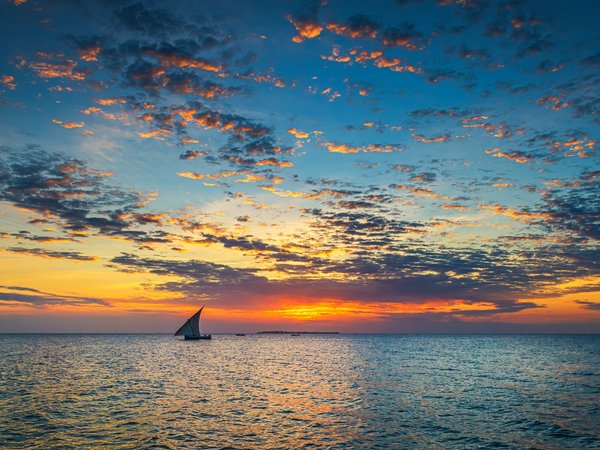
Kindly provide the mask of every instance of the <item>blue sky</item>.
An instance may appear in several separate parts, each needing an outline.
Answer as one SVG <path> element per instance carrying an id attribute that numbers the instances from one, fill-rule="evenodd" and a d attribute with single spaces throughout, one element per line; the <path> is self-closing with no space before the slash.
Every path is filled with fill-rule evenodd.
<path id="1" fill-rule="evenodd" d="M 167 315 L 166 329 L 203 302 L 221 331 L 279 326 L 356 331 L 476 331 L 492 326 L 501 331 L 598 331 L 598 178 L 598 6 L 593 2 L 476 1 L 466 0 L 363 2 L 176 2 L 98 2 L 14 0 L 1 2 L 0 97 L 0 220 L 0 259 L 7 269 L 0 280 L 0 323 L 9 331 L 23 323 L 40 330 L 72 330 L 74 315 L 99 331 L 123 331 L 129 317 L 138 317 L 139 331 L 163 331 L 156 319 Z M 103 325 L 108 315 L 120 325 Z"/>

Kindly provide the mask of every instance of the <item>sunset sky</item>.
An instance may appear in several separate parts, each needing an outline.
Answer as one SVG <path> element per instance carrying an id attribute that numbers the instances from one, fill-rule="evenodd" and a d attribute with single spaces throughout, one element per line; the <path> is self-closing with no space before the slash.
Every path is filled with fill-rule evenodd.
<path id="1" fill-rule="evenodd" d="M 172 332 L 203 303 L 203 331 L 215 333 L 275 329 L 389 332 L 600 332 L 600 143 L 600 57 L 600 2 L 447 0 L 345 1 L 70 1 L 0 0 L 0 332 Z"/>

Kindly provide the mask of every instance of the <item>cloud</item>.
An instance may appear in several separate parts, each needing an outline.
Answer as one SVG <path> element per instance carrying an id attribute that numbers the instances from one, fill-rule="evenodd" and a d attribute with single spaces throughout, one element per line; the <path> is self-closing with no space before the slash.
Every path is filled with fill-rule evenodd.
<path id="1" fill-rule="evenodd" d="M 431 137 L 426 137 L 420 134 L 412 133 L 412 137 L 416 140 L 423 143 L 437 143 L 446 142 L 450 140 L 450 135 L 448 134 L 444 134 Z"/>
<path id="2" fill-rule="evenodd" d="M 258 166 L 272 166 L 282 168 L 286 168 L 293 167 L 293 163 L 289 161 L 284 161 L 278 160 L 274 158 L 266 158 L 264 159 L 259 160 L 254 163 Z"/>
<path id="3" fill-rule="evenodd" d="M 334 46 L 331 55 L 320 55 L 323 60 L 331 61 L 351 65 L 355 63 L 365 66 L 370 64 L 374 67 L 382 69 L 388 69 L 395 72 L 401 72 L 422 73 L 422 69 L 412 64 L 404 63 L 400 58 L 394 57 L 385 57 L 383 51 L 378 50 L 370 51 L 362 50 L 359 48 L 352 49 L 347 55 L 341 55 L 339 46 Z M 369 93 L 369 89 L 360 89 L 358 94 L 365 96 Z"/>
<path id="4" fill-rule="evenodd" d="M 25 240 L 42 243 L 54 243 L 75 242 L 79 242 L 76 238 L 72 237 L 56 236 L 46 236 L 34 235 L 29 232 L 30 231 L 22 230 L 17 233 L 0 233 L 0 237 L 4 237 L 7 238 L 11 237 L 21 241 L 21 239 Z"/>
<path id="5" fill-rule="evenodd" d="M 496 147 L 491 149 L 487 149 L 485 152 L 487 154 L 491 154 L 493 157 L 504 158 L 523 164 L 529 162 L 532 158 L 522 151 L 515 151 L 507 152 L 501 151 L 500 147 Z"/>
<path id="6" fill-rule="evenodd" d="M 380 24 L 376 21 L 368 16 L 363 14 L 357 14 L 350 17 L 342 24 L 332 22 L 325 25 L 325 27 L 328 31 L 354 39 L 367 37 L 368 38 L 375 39 L 380 31 Z"/>
<path id="7" fill-rule="evenodd" d="M 0 76 L 0 83 L 2 84 L 11 90 L 15 89 L 17 85 L 16 85 L 14 76 L 10 75 L 4 75 Z"/>
<path id="8" fill-rule="evenodd" d="M 117 23 L 128 30 L 153 36 L 154 35 L 159 35 L 170 32 L 178 32 L 185 28 L 186 24 L 168 11 L 164 9 L 148 9 L 141 3 L 137 2 L 123 7 L 114 11 L 114 17 Z"/>
<path id="9" fill-rule="evenodd" d="M 77 62 L 68 59 L 54 62 L 42 61 L 29 63 L 29 67 L 41 78 L 64 78 L 78 81 L 85 80 L 90 71 L 83 69 L 77 69 Z M 48 55 L 47 58 L 54 59 L 53 55 Z"/>
<path id="10" fill-rule="evenodd" d="M 400 185 L 394 184 L 390 186 L 395 189 L 403 191 L 407 191 L 419 197 L 424 198 L 430 198 L 442 200 L 449 200 L 452 198 L 447 196 L 436 193 L 430 189 L 424 188 L 418 188 L 413 186 L 407 185 Z"/>
<path id="11" fill-rule="evenodd" d="M 388 29 L 384 31 L 382 42 L 385 46 L 392 47 L 402 47 L 414 51 L 423 49 L 428 43 L 424 35 L 416 30 L 414 24 L 404 24 L 404 25 Z"/>
<path id="12" fill-rule="evenodd" d="M 537 105 L 545 105 L 550 104 L 553 110 L 557 111 L 571 106 L 569 102 L 562 101 L 558 96 L 544 96 L 537 100 Z"/>
<path id="13" fill-rule="evenodd" d="M 184 178 L 195 179 L 197 180 L 204 179 L 214 180 L 222 178 L 226 178 L 234 176 L 241 174 L 236 171 L 228 171 L 226 172 L 222 172 L 215 174 L 201 174 L 194 172 L 178 172 L 177 175 Z"/>
<path id="14" fill-rule="evenodd" d="M 465 211 L 470 210 L 470 208 L 466 206 L 458 204 L 442 204 L 440 207 L 445 210 L 452 210 Z"/>
<path id="15" fill-rule="evenodd" d="M 363 146 L 353 146 L 349 144 L 345 144 L 332 142 L 321 142 L 320 144 L 326 148 L 329 151 L 333 153 L 343 153 L 347 154 L 360 153 L 386 153 L 402 151 L 402 147 L 400 145 L 392 144 L 370 144 Z"/>
<path id="16" fill-rule="evenodd" d="M 20 286 L 0 286 L 0 291 L 9 291 L 7 292 L 0 292 L 0 303 L 6 302 L 19 304 L 36 307 L 41 307 L 51 305 L 83 306 L 94 305 L 100 305 L 106 307 L 110 307 L 109 303 L 102 299 L 69 295 L 63 295 L 46 292 L 31 288 Z"/>
<path id="17" fill-rule="evenodd" d="M 97 233 L 109 236 L 122 236 L 135 240 L 148 234 L 140 230 L 137 235 L 128 229 L 135 225 L 133 214 L 148 202 L 144 194 L 130 190 L 122 189 L 110 183 L 111 173 L 90 168 L 83 162 L 60 154 L 47 152 L 35 146 L 20 149 L 9 147 L 0 147 L 0 199 L 21 209 L 27 210 L 55 224 L 68 233 Z"/>
<path id="18" fill-rule="evenodd" d="M 543 212 L 523 210 L 518 210 L 514 208 L 496 204 L 494 205 L 481 205 L 479 206 L 481 210 L 488 211 L 494 214 L 507 216 L 516 219 L 516 220 L 526 222 L 549 218 L 550 216 L 547 212 Z"/>
<path id="19" fill-rule="evenodd" d="M 600 311 L 600 302 L 596 302 L 583 300 L 575 300 L 575 303 L 581 305 L 586 309 L 588 309 L 594 311 Z"/>
<path id="20" fill-rule="evenodd" d="M 17 253 L 38 256 L 55 259 L 68 259 L 78 261 L 96 261 L 98 258 L 94 256 L 90 256 L 84 255 L 79 252 L 67 251 L 55 251 L 38 248 L 32 248 L 12 247 L 7 249 L 7 251 Z"/>
<path id="21" fill-rule="evenodd" d="M 600 216 L 597 205 L 600 204 L 600 179 L 595 172 L 590 171 L 581 175 L 579 185 L 573 187 L 565 192 L 560 189 L 552 189 L 543 196 L 543 203 L 540 207 L 545 211 L 543 222 L 545 226 L 552 230 L 570 234 L 575 233 L 580 236 L 596 241 L 600 241 Z"/>
<path id="22" fill-rule="evenodd" d="M 433 183 L 436 179 L 436 174 L 431 172 L 424 172 L 422 173 L 410 175 L 412 176 L 408 179 L 411 181 L 417 183 Z"/>
<path id="23" fill-rule="evenodd" d="M 460 109 L 456 107 L 451 107 L 446 109 L 426 108 L 415 110 L 411 112 L 411 116 L 416 118 L 425 117 L 434 117 L 438 118 L 443 117 L 455 118 L 462 117 L 469 115 L 471 112 L 470 110 L 466 110 Z"/>
<path id="24" fill-rule="evenodd" d="M 309 134 L 296 129 L 297 128 L 290 128 L 287 132 L 293 135 L 298 139 L 305 139 L 309 137 Z"/>
<path id="25" fill-rule="evenodd" d="M 336 206 L 339 208 L 354 210 L 355 209 L 366 209 L 373 208 L 376 206 L 374 203 L 365 201 L 347 200 L 343 200 L 341 201 L 335 202 Z"/>
<path id="26" fill-rule="evenodd" d="M 97 99 L 96 102 L 97 103 L 103 106 L 108 106 L 127 103 L 127 99 L 122 97 L 111 97 L 113 98 L 109 98 Z"/>
<path id="27" fill-rule="evenodd" d="M 88 62 L 96 61 L 98 60 L 98 56 L 102 49 L 103 48 L 98 45 L 94 45 L 96 46 L 91 46 L 86 48 L 82 48 L 79 55 L 81 60 Z"/>
<path id="28" fill-rule="evenodd" d="M 298 34 L 292 38 L 292 41 L 296 43 L 300 43 L 306 39 L 312 39 L 317 37 L 322 33 L 323 29 L 318 20 L 319 4 L 315 2 L 309 3 L 308 2 L 303 5 L 303 10 L 297 13 L 288 15 L 287 19 L 295 28 Z"/>
<path id="29" fill-rule="evenodd" d="M 222 64 L 216 64 L 208 61 L 202 58 L 195 58 L 184 55 L 176 54 L 177 49 L 173 47 L 163 48 L 155 51 L 151 50 L 146 51 L 148 54 L 155 57 L 158 61 L 161 67 L 166 68 L 174 67 L 182 69 L 197 69 L 212 72 L 221 72 L 224 67 Z"/>
<path id="30" fill-rule="evenodd" d="M 63 127 L 64 128 L 70 129 L 77 128 L 81 128 L 85 126 L 85 122 L 63 122 L 59 120 L 55 119 L 52 119 L 52 122 Z"/>
<path id="31" fill-rule="evenodd" d="M 183 160 L 187 160 L 194 159 L 200 156 L 204 156 L 204 152 L 199 151 L 195 150 L 187 150 L 186 152 L 182 153 L 179 157 L 179 159 Z"/>
<path id="32" fill-rule="evenodd" d="M 295 278 L 284 280 L 270 280 L 257 274 L 255 269 L 236 268 L 204 261 L 179 261 L 138 257 L 131 254 L 123 254 L 112 259 L 113 266 L 128 270 L 145 271 L 160 275 L 175 275 L 184 278 L 183 282 L 165 282 L 160 289 L 172 292 L 183 293 L 190 298 L 211 297 L 216 304 L 228 308 L 247 307 L 249 302 L 292 293 L 307 299 L 325 298 L 346 301 L 360 300 L 367 303 L 378 302 L 391 302 L 417 305 L 425 303 L 434 298 L 451 304 L 458 299 L 475 307 L 455 310 L 451 315 L 459 317 L 466 315 L 481 316 L 515 312 L 525 309 L 538 307 L 535 303 L 508 299 L 509 290 L 495 292 L 491 285 L 489 292 L 476 292 L 484 286 L 479 282 L 439 274 L 402 276 L 398 274 L 398 268 L 415 261 L 412 257 L 406 258 L 399 257 L 372 262 L 358 258 L 337 265 L 336 271 L 351 273 L 358 272 L 364 274 L 361 280 L 347 280 Z M 486 309 L 475 308 L 478 303 L 488 304 Z M 441 259 L 436 265 L 439 271 L 444 264 Z M 387 277 L 389 270 L 394 270 L 396 276 Z M 451 258 L 450 266 L 459 269 L 453 263 L 457 258 Z M 378 273 L 382 276 L 375 278 L 365 277 Z"/>

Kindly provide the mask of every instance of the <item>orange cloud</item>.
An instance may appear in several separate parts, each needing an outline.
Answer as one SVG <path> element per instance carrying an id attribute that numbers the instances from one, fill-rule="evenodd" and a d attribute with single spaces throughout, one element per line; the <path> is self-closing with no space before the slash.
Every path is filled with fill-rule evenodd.
<path id="1" fill-rule="evenodd" d="M 286 168 L 293 167 L 294 163 L 287 161 L 281 161 L 274 158 L 268 158 L 257 161 L 256 164 L 258 166 L 263 166 L 267 165 L 270 166 L 274 166 L 282 168 Z"/>
<path id="2" fill-rule="evenodd" d="M 555 96 L 545 96 L 538 99 L 537 104 L 540 105 L 544 105 L 548 104 L 552 105 L 552 109 L 556 111 L 563 109 L 570 106 L 572 104 L 568 102 L 563 102 L 559 97 Z"/>
<path id="3" fill-rule="evenodd" d="M 533 220 L 537 220 L 552 217 L 552 215 L 547 213 L 538 212 L 518 211 L 513 208 L 509 207 L 505 207 L 497 204 L 493 205 L 479 205 L 480 210 L 484 211 L 488 211 L 496 215 L 502 215 L 513 218 L 519 221 L 524 222 L 528 222 Z"/>
<path id="4" fill-rule="evenodd" d="M 393 71 L 398 72 L 403 72 L 422 73 L 421 69 L 415 66 L 409 64 L 401 65 L 401 60 L 398 58 L 385 58 L 382 51 L 361 51 L 357 48 L 350 50 L 349 55 L 340 55 L 340 49 L 338 46 L 334 46 L 332 50 L 332 54 L 328 56 L 324 55 L 320 55 L 322 59 L 335 62 L 352 64 L 357 63 L 363 65 L 370 63 L 377 68 L 388 68 Z M 366 90 L 364 94 L 368 93 Z"/>
<path id="5" fill-rule="evenodd" d="M 432 198 L 437 199 L 450 200 L 450 197 L 438 194 L 429 189 L 423 188 L 417 188 L 412 186 L 406 185 L 392 185 L 392 187 L 398 190 L 405 190 L 410 192 L 413 194 L 418 196 L 422 198 Z"/>
<path id="6" fill-rule="evenodd" d="M 519 151 L 513 151 L 509 153 L 503 152 L 497 147 L 495 148 L 485 150 L 486 154 L 491 154 L 495 157 L 505 158 L 522 164 L 527 162 L 532 159 L 523 152 Z"/>
<path id="7" fill-rule="evenodd" d="M 97 61 L 99 52 L 102 50 L 100 46 L 95 46 L 83 50 L 80 55 L 80 59 L 81 59 L 88 62 L 93 61 Z"/>
<path id="8" fill-rule="evenodd" d="M 227 172 L 223 172 L 215 174 L 199 174 L 195 172 L 177 172 L 177 175 L 181 177 L 199 180 L 200 179 L 207 179 L 214 180 L 222 178 L 232 177 L 233 176 L 241 174 L 236 171 L 229 171 Z"/>
<path id="9" fill-rule="evenodd" d="M 268 75 L 255 75 L 251 77 L 251 79 L 259 83 L 266 83 L 273 84 L 275 87 L 282 88 L 286 86 L 285 82 L 281 79 L 267 74 Z"/>
<path id="10" fill-rule="evenodd" d="M 108 113 L 97 107 L 90 107 L 86 109 L 81 111 L 84 115 L 98 114 L 109 120 L 117 120 L 117 116 L 116 115 L 112 113 Z"/>
<path id="11" fill-rule="evenodd" d="M 187 137 L 184 137 L 180 138 L 180 140 L 182 143 L 191 144 L 196 144 L 200 142 L 199 140 L 194 139 Z"/>
<path id="12" fill-rule="evenodd" d="M 303 193 L 305 192 L 290 191 L 286 191 L 280 190 L 273 186 L 260 186 L 261 189 L 272 193 L 281 197 L 304 198 L 309 198 L 309 194 Z"/>
<path id="13" fill-rule="evenodd" d="M 488 132 L 492 136 L 500 138 L 504 138 L 512 136 L 512 132 L 508 126 L 504 124 L 494 125 L 490 123 L 485 121 L 489 116 L 479 115 L 481 116 L 475 116 L 463 119 L 461 122 L 462 126 L 466 128 L 481 128 Z M 522 134 L 524 130 L 517 130 L 516 133 L 518 134 Z"/>
<path id="14" fill-rule="evenodd" d="M 52 122 L 63 127 L 64 128 L 70 129 L 77 128 L 81 128 L 85 126 L 85 122 L 63 122 L 59 120 L 55 119 L 52 119 Z"/>
<path id="15" fill-rule="evenodd" d="M 140 132 L 136 133 L 142 138 L 148 139 L 153 138 L 159 140 L 164 140 L 163 136 L 172 133 L 172 131 L 167 129 L 156 129 L 158 130 L 154 130 L 147 132 Z"/>
<path id="16" fill-rule="evenodd" d="M 38 62 L 29 64 L 29 66 L 40 78 L 65 78 L 75 80 L 84 80 L 86 77 L 86 72 L 81 70 L 76 70 L 77 63 L 71 60 L 67 60 L 60 63 Z"/>
<path id="17" fill-rule="evenodd" d="M 248 183 L 260 181 L 265 179 L 265 176 L 261 175 L 246 174 L 246 178 L 236 180 L 236 182 L 243 183 Z"/>
<path id="18" fill-rule="evenodd" d="M 287 130 L 288 132 L 289 133 L 295 136 L 296 138 L 301 139 L 305 139 L 309 137 L 309 134 L 296 129 L 297 128 L 291 128 Z"/>
<path id="19" fill-rule="evenodd" d="M 470 208 L 462 205 L 456 204 L 444 204 L 440 206 L 440 207 L 445 210 L 454 210 L 465 211 L 470 210 Z"/>
<path id="20" fill-rule="evenodd" d="M 449 140 L 450 136 L 446 134 L 445 135 L 441 135 L 430 138 L 428 138 L 420 134 L 412 134 L 412 137 L 416 140 L 423 143 L 436 143 L 445 142 Z"/>
<path id="21" fill-rule="evenodd" d="M 111 98 L 99 99 L 95 100 L 96 102 L 97 103 L 103 106 L 108 106 L 118 104 L 124 104 L 126 103 L 126 99 L 121 97 L 119 98 Z"/>
<path id="22" fill-rule="evenodd" d="M 388 58 L 380 57 L 375 60 L 375 66 L 379 68 L 387 68 L 395 66 L 397 66 L 402 61 L 398 58 Z"/>
<path id="23" fill-rule="evenodd" d="M 10 75 L 5 75 L 0 77 L 0 83 L 4 84 L 7 87 L 11 90 L 14 90 L 16 87 L 16 83 L 14 83 L 14 77 Z"/>
<path id="24" fill-rule="evenodd" d="M 595 149 L 596 142 L 588 137 L 584 137 L 579 139 L 572 139 L 563 142 L 559 141 L 554 141 L 550 146 L 553 151 L 559 151 L 563 147 L 566 151 L 564 154 L 569 157 L 576 155 L 582 158 L 586 158 L 590 156 L 589 151 Z"/>
<path id="25" fill-rule="evenodd" d="M 320 145 L 325 147 L 329 151 L 335 153 L 340 153 L 349 154 L 363 152 L 383 153 L 387 153 L 401 150 L 402 148 L 396 145 L 386 144 L 369 144 L 365 146 L 360 146 L 354 147 L 347 144 L 343 144 L 331 142 L 325 142 Z"/>
<path id="26" fill-rule="evenodd" d="M 355 39 L 365 37 L 376 38 L 378 33 L 374 28 L 369 26 L 357 27 L 351 27 L 334 23 L 326 24 L 326 29 L 334 33 Z"/>
<path id="27" fill-rule="evenodd" d="M 316 21 L 308 20 L 302 20 L 296 19 L 291 16 L 288 16 L 288 20 L 293 24 L 297 31 L 299 35 L 293 37 L 292 41 L 296 43 L 300 43 L 305 39 L 311 39 L 317 37 L 323 31 L 323 27 L 319 25 Z"/>
<path id="28" fill-rule="evenodd" d="M 418 50 L 422 48 L 422 45 L 417 44 L 412 37 L 408 36 L 396 35 L 392 35 L 384 37 L 383 42 L 384 46 L 395 47 L 404 47 L 410 50 Z"/>
<path id="29" fill-rule="evenodd" d="M 173 67 L 191 69 L 198 69 L 213 72 L 221 72 L 225 66 L 212 63 L 200 58 L 194 58 L 162 53 L 154 53 L 153 56 L 155 56 L 163 67 Z"/>

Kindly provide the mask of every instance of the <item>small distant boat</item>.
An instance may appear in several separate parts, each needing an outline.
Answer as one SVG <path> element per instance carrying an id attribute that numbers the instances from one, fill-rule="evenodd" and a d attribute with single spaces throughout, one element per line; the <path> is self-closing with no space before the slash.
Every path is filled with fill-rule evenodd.
<path id="1" fill-rule="evenodd" d="M 174 335 L 179 336 L 183 335 L 186 340 L 190 340 L 211 339 L 211 334 L 203 335 L 200 332 L 200 316 L 204 306 L 201 308 L 180 327 Z"/>
<path id="2" fill-rule="evenodd" d="M 234 335 L 239 336 L 246 336 L 246 334 L 242 333 L 237 333 Z"/>

